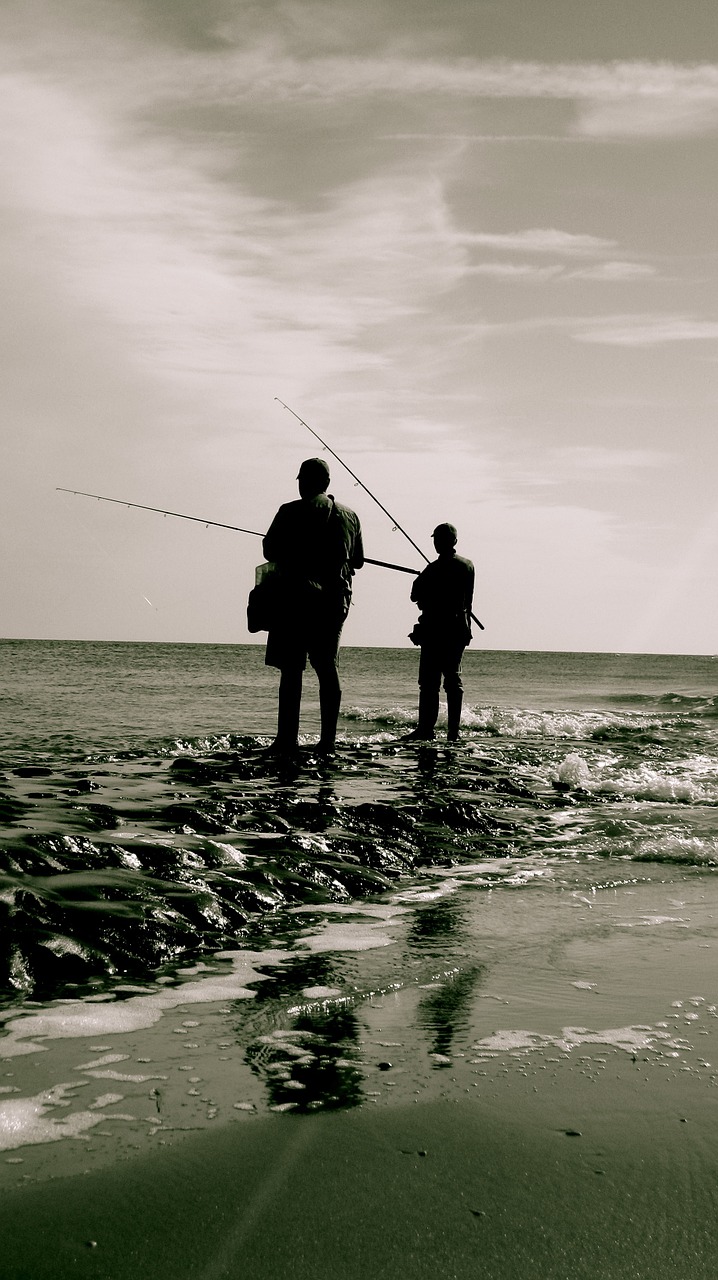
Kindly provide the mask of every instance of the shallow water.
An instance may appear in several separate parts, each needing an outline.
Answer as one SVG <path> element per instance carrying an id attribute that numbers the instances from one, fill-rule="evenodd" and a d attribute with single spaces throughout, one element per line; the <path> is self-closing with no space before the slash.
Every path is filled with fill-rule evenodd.
<path id="1" fill-rule="evenodd" d="M 605 859 L 685 865 L 713 874 L 718 864 L 717 663 L 706 657 L 468 653 L 463 738 L 460 748 L 404 746 L 400 734 L 415 721 L 416 657 L 413 651 L 348 650 L 343 653 L 344 704 L 338 757 L 327 764 L 311 754 L 317 683 L 308 673 L 304 711 L 305 750 L 295 762 L 271 766 L 262 753 L 273 731 L 277 674 L 264 666 L 262 647 L 9 642 L 0 645 L 4 660 L 0 696 L 5 712 L 0 740 L 0 988 L 6 1001 L 95 991 L 118 977 L 149 978 L 175 963 L 262 936 L 266 920 L 304 903 L 379 896 L 419 870 L 483 858 Z"/>
<path id="2" fill-rule="evenodd" d="M 72 1163 L 84 1170 L 177 1138 L 187 1131 L 236 1122 L 267 1111 L 301 1113 L 472 1095 L 510 1106 L 506 1091 L 595 1086 L 609 1089 L 618 1078 L 658 1092 L 672 1087 L 672 1107 L 699 1120 L 718 1084 L 715 954 L 718 882 L 699 872 L 675 869 L 670 885 L 654 865 L 636 876 L 600 861 L 587 870 L 569 862 L 530 858 L 488 860 L 425 874 L 374 901 L 301 906 L 269 921 L 262 948 L 223 951 L 154 982 L 117 983 L 91 998 L 58 1000 L 6 1011 L 1 1053 L 0 1141 L 7 1179 L 32 1178 L 67 1169 L 66 1141 L 76 1139 Z"/>
<path id="3" fill-rule="evenodd" d="M 510 1050 L 486 1047 L 503 1026 L 482 1017 L 497 993 L 484 991 L 485 974 L 505 972 L 513 990 L 526 971 L 526 1041 L 515 1052 L 554 1052 L 566 1026 L 587 1025 L 586 1003 L 595 1010 L 588 958 L 598 936 L 620 954 L 622 931 L 677 947 L 688 932 L 695 947 L 673 998 L 701 1000 L 698 1013 L 705 1021 L 716 996 L 700 978 L 716 924 L 700 898 L 718 886 L 718 668 L 713 658 L 469 653 L 462 743 L 413 745 L 400 741 L 416 717 L 416 653 L 349 649 L 342 654 L 344 701 L 337 758 L 323 762 L 311 751 L 318 729 L 316 683 L 309 672 L 303 714 L 304 748 L 295 761 L 271 765 L 263 754 L 274 728 L 276 680 L 256 646 L 119 645 L 4 642 L 0 698 L 5 714 L 0 744 L 0 987 L 5 1012 L 0 1055 L 55 1064 L 35 1074 L 40 1092 L 7 1081 L 0 1111 L 6 1133 L 58 1135 L 58 1115 L 94 1129 L 107 1102 L 73 1110 L 71 1080 L 111 1080 L 106 1097 L 157 1088 L 138 1062 L 149 1050 L 124 1045 L 120 1055 L 133 1069 L 99 1061 L 116 1050 L 93 1047 L 118 1034 L 155 1036 L 179 1007 L 212 1006 L 211 1035 L 228 1037 L 227 1061 L 242 1063 L 245 1094 L 215 1083 L 226 1107 L 353 1105 L 397 1088 L 418 1060 L 438 1068 L 483 1040 L 485 1055 Z M 379 1093 L 366 1087 L 366 1037 L 395 1038 L 375 1028 L 375 1014 L 390 1025 L 395 1007 L 406 1061 Z M 553 949 L 571 956 L 572 992 L 561 1027 L 527 1014 L 556 1002 L 556 974 L 541 958 Z M 655 1025 L 671 1017 L 647 984 L 645 1000 L 626 1004 L 626 1028 L 636 1021 L 652 1026 L 651 1052 L 670 1053 Z M 182 1105 L 212 1110 L 198 1082 Z M 91 1039 L 65 1059 L 57 1046 L 77 1036 Z M 631 893 L 640 894 L 639 914 L 630 918 Z M 208 1031 L 193 1052 L 206 1057 Z M 621 895 L 615 920 L 606 906 Z"/>

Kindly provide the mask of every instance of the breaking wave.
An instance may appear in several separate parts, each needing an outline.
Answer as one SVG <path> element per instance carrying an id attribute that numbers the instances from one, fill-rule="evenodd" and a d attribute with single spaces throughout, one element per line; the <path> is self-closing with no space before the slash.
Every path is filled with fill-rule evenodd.
<path id="1" fill-rule="evenodd" d="M 604 765 L 593 762 L 589 764 L 582 754 L 572 752 L 563 759 L 552 774 L 552 780 L 557 786 L 598 796 L 608 796 L 669 803 L 718 805 L 718 772 L 715 762 L 704 758 L 685 762 L 681 768 L 675 765 L 671 771 L 662 771 L 645 762 L 633 768 L 617 767 L 614 762 Z"/>
<path id="2" fill-rule="evenodd" d="M 464 706 L 462 723 L 466 731 L 498 738 L 525 739 L 562 739 L 580 741 L 613 737 L 617 739 L 643 736 L 660 741 L 661 735 L 684 727 L 672 718 L 629 712 L 608 712 L 565 709 L 550 710 L 486 706 Z M 388 728 L 402 729 L 416 724 L 416 708 L 398 706 L 351 707 L 342 712 L 344 719 L 362 726 L 373 724 Z M 439 725 L 446 723 L 443 710 L 439 718 Z"/>

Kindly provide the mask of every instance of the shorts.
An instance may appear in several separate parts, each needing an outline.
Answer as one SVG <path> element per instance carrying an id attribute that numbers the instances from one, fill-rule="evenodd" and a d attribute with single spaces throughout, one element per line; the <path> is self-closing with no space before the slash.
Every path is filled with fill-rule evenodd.
<path id="1" fill-rule="evenodd" d="M 439 691 L 443 675 L 443 685 L 445 692 L 461 692 L 463 688 L 461 677 L 461 663 L 465 646 L 455 642 L 443 643 L 428 643 L 421 646 L 419 667 L 418 682 L 423 689 Z"/>
<path id="2" fill-rule="evenodd" d="M 269 631 L 265 656 L 265 665 L 276 667 L 281 671 L 288 670 L 305 671 L 307 658 L 316 673 L 331 667 L 336 668 L 341 635 L 344 620 L 340 622 L 316 626 L 302 631 L 277 628 Z"/>

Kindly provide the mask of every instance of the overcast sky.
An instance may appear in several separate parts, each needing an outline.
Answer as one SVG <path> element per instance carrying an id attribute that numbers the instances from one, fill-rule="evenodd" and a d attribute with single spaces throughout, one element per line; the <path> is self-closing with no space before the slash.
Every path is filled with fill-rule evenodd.
<path id="1" fill-rule="evenodd" d="M 265 531 L 279 503 L 295 498 L 297 465 L 320 448 L 275 399 L 279 396 L 324 437 L 429 555 L 434 524 L 450 519 L 477 571 L 476 607 L 487 648 L 712 653 L 718 651 L 716 176 L 718 29 L 715 0 L 530 0 L 329 0 L 325 3 L 219 0 L 4 0 L 0 16 L 3 113 L 0 119 L 3 541 L 0 636 L 246 642 L 245 602 L 261 552 L 258 539 L 56 493 L 63 485 Z M 358 577 L 345 643 L 403 645 L 415 617 L 406 576 L 367 566 Z M 331 492 L 361 515 L 367 555 L 421 568 L 417 553 L 334 461 Z"/>

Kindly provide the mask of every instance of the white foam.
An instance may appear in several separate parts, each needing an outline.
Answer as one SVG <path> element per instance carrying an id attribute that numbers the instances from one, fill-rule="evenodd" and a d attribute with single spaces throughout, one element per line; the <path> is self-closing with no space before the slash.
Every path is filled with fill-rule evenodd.
<path id="1" fill-rule="evenodd" d="M 328 923 L 317 933 L 308 935 L 299 939 L 297 945 L 314 953 L 329 951 L 363 951 L 392 945 L 395 939 L 383 930 L 383 922 L 372 925 L 355 923 L 340 924 Z"/>
<path id="2" fill-rule="evenodd" d="M 326 903 L 310 905 L 303 905 L 289 908 L 288 914 L 316 914 L 361 915 L 368 916 L 381 920 L 390 921 L 393 917 L 408 914 L 405 908 L 390 905 L 372 904 L 361 902 L 351 903 Z"/>
<path id="3" fill-rule="evenodd" d="M 616 920 L 613 922 L 615 927 L 622 928 L 635 928 L 636 926 L 657 927 L 667 924 L 675 924 L 682 928 L 689 928 L 689 926 L 683 918 L 660 915 L 646 915 L 630 920 Z"/>
<path id="4" fill-rule="evenodd" d="M 416 719 L 416 706 L 408 707 L 395 705 L 391 706 L 348 707 L 342 710 L 342 715 L 344 719 L 366 722 L 404 726 L 414 723 Z"/>
<path id="5" fill-rule="evenodd" d="M 94 1069 L 113 1065 L 120 1062 L 129 1060 L 129 1054 L 118 1054 L 108 1053 L 102 1057 L 77 1066 L 78 1071 L 88 1072 Z"/>
<path id="6" fill-rule="evenodd" d="M 497 736 L 519 738 L 534 737 L 582 740 L 587 738 L 598 729 L 634 727 L 638 721 L 635 716 L 618 714 L 614 715 L 591 711 L 543 710 L 497 707 L 476 707 L 465 710 L 463 720 L 467 726 L 484 730 Z"/>
<path id="7" fill-rule="evenodd" d="M 407 903 L 418 903 L 435 901 L 454 893 L 461 883 L 458 879 L 453 878 L 447 880 L 434 889 L 410 888 L 394 895 L 394 900 Z"/>
<path id="8" fill-rule="evenodd" d="M 434 867 L 423 873 L 424 884 L 427 880 L 437 882 L 433 888 L 413 886 L 395 893 L 391 901 L 411 904 L 438 900 L 466 887 L 492 889 L 505 885 L 511 888 L 523 887 L 536 879 L 549 880 L 555 878 L 555 868 L 544 854 L 538 858 L 520 858 L 488 859 L 479 864 L 469 864 L 448 868 Z"/>
<path id="9" fill-rule="evenodd" d="M 632 855 L 636 860 L 685 862 L 691 865 L 698 865 L 705 863 L 711 865 L 718 864 L 718 837 L 708 837 L 686 836 L 679 834 L 669 833 L 665 835 L 642 840 Z M 684 903 L 678 902 L 674 904 L 680 906 Z"/>
<path id="10" fill-rule="evenodd" d="M 62 1083 L 31 1097 L 8 1100 L 0 1103 L 0 1150 L 12 1150 L 24 1146 L 56 1141 L 69 1138 L 84 1139 L 89 1129 L 112 1118 L 121 1118 L 96 1113 L 111 1100 L 120 1101 L 122 1095 L 105 1095 L 95 1100 L 92 1108 L 59 1117 L 49 1114 L 53 1108 L 70 1106 L 74 1100 L 73 1092 L 78 1086 L 72 1083 Z"/>
<path id="11" fill-rule="evenodd" d="M 556 775 L 556 780 L 563 785 L 574 788 L 589 789 L 592 780 L 588 766 L 585 760 L 576 753 L 570 753 L 559 765 Z"/>
<path id="12" fill-rule="evenodd" d="M 669 803 L 674 802 L 690 804 L 718 800 L 718 786 L 713 779 L 706 777 L 699 779 L 688 761 L 683 763 L 680 772 L 662 773 L 645 764 L 634 770 L 620 769 L 611 775 L 605 771 L 616 767 L 612 760 L 594 762 L 592 770 L 583 756 L 576 752 L 570 752 L 551 775 L 554 782 L 573 789 L 579 789 L 595 794 L 614 795 L 620 797 Z"/>
<path id="13" fill-rule="evenodd" d="M 662 1047 L 686 1049 L 686 1045 L 677 1045 L 670 1032 L 663 1032 L 640 1026 L 629 1026 L 596 1031 L 578 1027 L 564 1027 L 558 1036 L 525 1030 L 502 1029 L 490 1036 L 477 1041 L 472 1047 L 474 1051 L 490 1051 L 507 1054 L 518 1049 L 544 1049 L 550 1047 L 558 1048 L 568 1053 L 581 1044 L 602 1044 L 621 1049 L 628 1053 L 635 1053 L 655 1047 L 658 1042 Z"/>
<path id="14" fill-rule="evenodd" d="M 166 1080 L 168 1075 L 125 1074 L 109 1069 L 105 1070 L 93 1070 L 85 1071 L 84 1074 L 97 1079 L 105 1079 L 128 1083 L 145 1083 L 154 1080 Z"/>
<path id="15" fill-rule="evenodd" d="M 25 1015 L 10 1020 L 6 1025 L 7 1035 L 0 1039 L 0 1058 L 8 1058 L 41 1051 L 46 1047 L 38 1041 L 63 1038 L 100 1037 L 144 1030 L 154 1025 L 169 1011 L 189 1004 L 223 1002 L 236 999 L 253 999 L 256 993 L 247 987 L 248 982 L 262 980 L 264 976 L 255 970 L 254 964 L 274 964 L 287 957 L 285 951 L 275 950 L 264 952 L 223 952 L 219 956 L 232 962 L 232 973 L 187 982 L 177 987 L 163 987 L 150 993 L 111 1003 L 88 1005 L 79 1001 L 60 1003 L 42 1012 Z"/>

